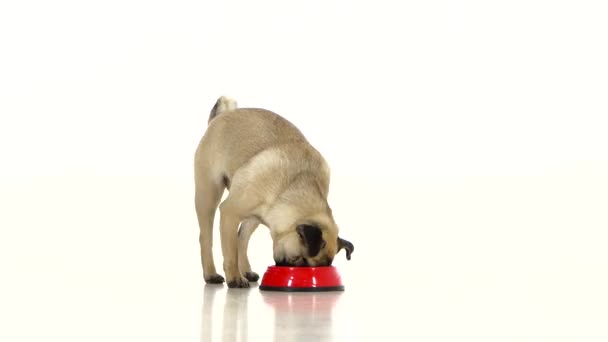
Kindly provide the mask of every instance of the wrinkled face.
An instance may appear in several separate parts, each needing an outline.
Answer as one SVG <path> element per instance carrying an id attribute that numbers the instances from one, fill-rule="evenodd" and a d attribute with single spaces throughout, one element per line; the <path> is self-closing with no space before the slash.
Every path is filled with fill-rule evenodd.
<path id="1" fill-rule="evenodd" d="M 338 237 L 335 229 L 324 228 L 314 224 L 300 224 L 293 230 L 279 236 L 273 241 L 273 251 L 275 262 L 277 266 L 330 266 L 337 252 L 341 249 L 345 249 L 348 261 L 355 247 L 349 242 Z"/>

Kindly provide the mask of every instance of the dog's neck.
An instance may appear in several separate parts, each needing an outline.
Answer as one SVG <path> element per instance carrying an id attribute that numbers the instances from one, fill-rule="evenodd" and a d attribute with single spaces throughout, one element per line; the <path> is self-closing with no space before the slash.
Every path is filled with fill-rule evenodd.
<path id="1" fill-rule="evenodd" d="M 315 201 L 287 201 L 283 200 L 276 203 L 267 209 L 261 216 L 262 219 L 270 229 L 273 235 L 280 235 L 284 233 L 293 231 L 298 224 L 311 223 L 317 223 L 324 226 L 333 225 L 333 219 L 331 212 L 325 200 Z M 325 204 L 322 206 L 318 205 L 321 203 Z"/>

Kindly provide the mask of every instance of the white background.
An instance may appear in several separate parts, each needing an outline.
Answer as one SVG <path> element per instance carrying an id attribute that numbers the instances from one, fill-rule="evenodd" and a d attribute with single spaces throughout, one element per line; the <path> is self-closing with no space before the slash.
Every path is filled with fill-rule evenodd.
<path id="1" fill-rule="evenodd" d="M 99 339 L 118 340 L 112 332 L 121 331 L 123 339 L 197 340 L 187 328 L 200 324 L 199 289 L 202 283 L 198 252 L 198 230 L 193 205 L 192 161 L 194 149 L 204 131 L 209 111 L 220 94 L 235 97 L 241 106 L 262 107 L 278 112 L 299 126 L 332 166 L 331 204 L 343 236 L 357 246 L 352 261 L 336 260 L 345 281 L 369 298 L 386 291 L 404 299 L 416 292 L 436 299 L 434 315 L 425 315 L 379 301 L 366 301 L 359 311 L 386 311 L 383 322 L 398 329 L 406 316 L 415 321 L 404 334 L 414 339 L 519 340 L 606 340 L 608 316 L 608 123 L 608 12 L 603 1 L 238 1 L 7 1 L 0 2 L 0 281 L 0 340 L 25 341 L 35 338 L 89 340 L 94 329 Z M 252 239 L 251 260 L 258 273 L 272 263 L 270 238 L 262 228 Z M 149 300 L 184 308 L 178 315 L 158 314 Z M 469 329 L 465 317 L 477 317 L 486 329 Z M 164 328 L 145 330 L 152 322 L 165 322 Z M 432 329 L 434 319 L 453 330 Z M 216 264 L 221 269 L 219 242 L 216 238 Z M 127 325 L 120 315 L 141 317 Z"/>

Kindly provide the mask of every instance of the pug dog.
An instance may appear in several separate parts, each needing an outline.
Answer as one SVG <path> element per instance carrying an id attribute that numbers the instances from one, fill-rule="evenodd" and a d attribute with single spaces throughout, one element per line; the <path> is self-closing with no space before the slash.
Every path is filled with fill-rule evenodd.
<path id="1" fill-rule="evenodd" d="M 277 266 L 329 266 L 338 252 L 344 248 L 349 261 L 354 250 L 354 245 L 338 236 L 338 229 L 327 201 L 329 188 L 330 172 L 328 165 L 319 152 L 311 146 L 297 127 L 279 115 L 267 110 L 255 108 L 238 108 L 235 100 L 222 96 L 217 101 L 211 111 L 208 121 L 208 126 L 195 152 L 195 205 L 200 231 L 199 239 L 204 278 L 207 283 L 223 284 L 224 278 L 216 272 L 212 249 L 212 231 L 215 214 L 219 205 L 221 249 L 223 256 L 223 268 L 229 288 L 248 288 L 250 282 L 258 281 L 259 275 L 251 270 L 247 252 L 250 237 L 260 224 L 269 228 L 273 244 L 273 256 Z M 223 193 L 227 188 L 229 196 L 220 204 Z"/>

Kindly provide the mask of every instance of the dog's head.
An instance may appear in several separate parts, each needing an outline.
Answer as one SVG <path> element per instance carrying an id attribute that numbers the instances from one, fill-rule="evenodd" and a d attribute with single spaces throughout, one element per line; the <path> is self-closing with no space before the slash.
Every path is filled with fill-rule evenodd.
<path id="1" fill-rule="evenodd" d="M 275 262 L 277 266 L 330 266 L 336 254 L 343 248 L 346 252 L 346 257 L 349 261 L 354 248 L 352 243 L 339 237 L 337 231 L 335 224 L 324 224 L 308 222 L 295 225 L 293 228 L 276 237 L 273 242 L 273 250 Z"/>

